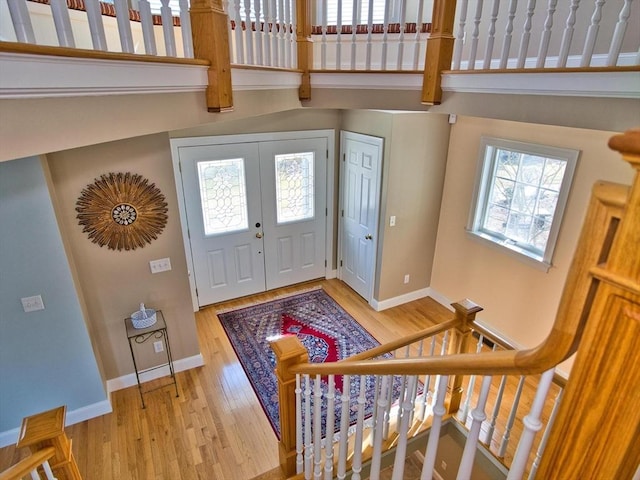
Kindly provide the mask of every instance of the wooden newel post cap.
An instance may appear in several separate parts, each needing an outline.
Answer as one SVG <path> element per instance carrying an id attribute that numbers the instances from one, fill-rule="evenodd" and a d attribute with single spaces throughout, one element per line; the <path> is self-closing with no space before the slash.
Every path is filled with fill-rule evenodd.
<path id="1" fill-rule="evenodd" d="M 64 434 L 64 428 L 66 413 L 66 406 L 61 406 L 56 408 L 30 416 L 24 418 L 22 423 L 18 440 L 16 446 L 20 448 L 36 444 L 59 436 Z"/>
<path id="2" fill-rule="evenodd" d="M 281 337 L 270 344 L 276 356 L 276 370 L 280 378 L 284 380 L 289 377 L 293 377 L 294 376 L 287 373 L 288 367 L 296 364 L 308 362 L 308 354 L 306 349 L 295 335 Z"/>
<path id="3" fill-rule="evenodd" d="M 483 310 L 483 308 L 472 301 L 468 299 L 465 299 L 451 304 L 457 314 L 460 314 L 465 317 L 470 318 L 475 317 L 475 314 Z"/>

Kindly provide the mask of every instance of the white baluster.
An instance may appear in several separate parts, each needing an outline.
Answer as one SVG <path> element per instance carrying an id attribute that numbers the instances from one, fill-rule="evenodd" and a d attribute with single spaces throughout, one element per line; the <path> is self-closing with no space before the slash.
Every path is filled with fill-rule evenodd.
<path id="1" fill-rule="evenodd" d="M 471 473 L 477 448 L 480 431 L 482 423 L 486 418 L 485 408 L 492 379 L 492 376 L 484 376 L 478 400 L 476 406 L 471 413 L 472 421 L 463 452 L 456 480 L 467 480 L 471 478 Z"/>
<path id="2" fill-rule="evenodd" d="M 341 67 L 341 62 L 342 32 L 342 0 L 337 0 L 337 10 L 336 41 L 336 47 L 335 51 L 336 57 L 336 63 L 335 68 L 340 71 Z"/>
<path id="3" fill-rule="evenodd" d="M 556 417 L 558 408 L 560 404 L 564 390 L 561 389 L 556 396 L 552 410 L 540 443 L 536 452 L 536 456 L 532 465 L 529 475 L 528 480 L 534 480 L 543 454 L 547 443 L 550 432 Z"/>
<path id="4" fill-rule="evenodd" d="M 162 5 L 161 8 L 161 12 L 163 36 L 165 45 L 166 56 L 176 57 L 177 53 L 173 25 L 173 14 L 169 4 L 170 0 L 161 0 Z"/>
<path id="5" fill-rule="evenodd" d="M 293 65 L 292 60 L 293 56 L 292 54 L 292 50 L 295 46 L 294 41 L 292 34 L 292 19 L 291 0 L 285 0 L 285 22 L 286 26 L 285 37 L 285 68 L 292 68 Z"/>
<path id="6" fill-rule="evenodd" d="M 277 15 L 278 21 L 277 21 L 279 29 L 278 32 L 278 43 L 279 47 L 278 66 L 282 67 L 286 66 L 286 31 L 287 26 L 285 22 L 284 7 L 284 0 L 278 0 L 278 13 Z"/>
<path id="7" fill-rule="evenodd" d="M 325 437 L 325 459 L 324 474 L 325 480 L 333 480 L 333 443 L 335 415 L 335 375 L 329 375 L 328 378 L 327 407 L 326 432 Z"/>
<path id="8" fill-rule="evenodd" d="M 534 13 L 536 1 L 534 0 L 529 0 L 527 6 L 527 12 L 522 35 L 521 40 L 517 63 L 517 68 L 524 68 L 530 39 L 530 35 L 532 24 L 532 18 Z"/>
<path id="9" fill-rule="evenodd" d="M 352 467 L 352 473 L 351 480 L 361 480 L 362 462 L 362 452 L 364 420 L 364 412 L 366 397 L 365 399 L 366 383 L 366 376 L 359 376 L 360 386 L 359 395 L 357 401 L 357 415 L 356 428 Z"/>
<path id="10" fill-rule="evenodd" d="M 327 10 L 328 6 L 326 1 L 321 1 L 321 29 L 322 33 L 321 38 L 321 69 L 324 70 L 326 69 L 327 43 L 327 31 L 328 27 L 327 22 Z"/>
<path id="11" fill-rule="evenodd" d="M 153 22 L 150 4 L 148 0 L 138 0 L 138 7 L 140 15 L 142 31 L 143 31 L 143 37 L 145 48 L 145 53 L 149 55 L 157 55 L 157 49 L 155 39 Z"/>
<path id="12" fill-rule="evenodd" d="M 373 450 L 370 469 L 370 478 L 377 479 L 379 475 L 381 463 L 382 451 L 382 442 L 384 434 L 382 427 L 384 423 L 384 416 L 388 405 L 392 403 L 392 399 L 389 395 L 389 384 L 393 383 L 393 376 L 382 376 L 380 382 L 381 386 L 380 390 L 380 394 L 378 398 L 378 406 L 377 410 L 378 414 L 375 424 L 373 435 Z"/>
<path id="13" fill-rule="evenodd" d="M 381 63 L 380 70 L 387 70 L 387 60 L 388 38 L 388 33 L 391 2 L 386 0 L 383 22 L 383 34 L 381 56 Z"/>
<path id="14" fill-rule="evenodd" d="M 85 0 L 85 7 L 87 15 L 87 19 L 91 36 L 93 48 L 95 50 L 106 51 L 108 50 L 99 0 Z"/>
<path id="15" fill-rule="evenodd" d="M 567 62 L 572 41 L 577 14 L 577 10 L 579 6 L 580 0 L 572 0 L 570 6 L 570 11 L 566 21 L 565 30 L 564 28 L 563 34 L 557 66 L 558 68 L 562 68 L 566 67 Z"/>
<path id="16" fill-rule="evenodd" d="M 420 401 L 420 411 L 419 416 L 423 421 L 426 416 L 427 406 L 431 393 L 430 389 L 431 379 L 431 375 L 426 375 L 425 378 L 422 397 Z M 431 358 L 434 354 L 435 349 L 436 337 L 434 336 L 431 340 L 430 351 L 429 355 Z"/>
<path id="17" fill-rule="evenodd" d="M 50 0 L 50 5 L 59 45 L 63 47 L 75 48 L 75 43 L 66 0 Z"/>
<path id="18" fill-rule="evenodd" d="M 373 21 L 373 12 L 374 0 L 362 0 L 364 1 L 368 1 L 368 17 L 367 21 L 368 31 L 366 44 L 365 67 L 366 70 L 371 70 L 372 39 Z"/>
<path id="19" fill-rule="evenodd" d="M 302 473 L 304 469 L 304 465 L 303 454 L 304 450 L 303 441 L 302 408 L 302 396 L 301 379 L 300 374 L 296 374 L 296 381 L 295 393 L 296 403 L 296 474 Z"/>
<path id="20" fill-rule="evenodd" d="M 245 13 L 244 22 L 245 26 L 244 31 L 244 35 L 246 59 L 246 65 L 254 65 L 253 40 L 253 32 L 251 16 L 251 0 L 244 0 L 244 15 Z"/>
<path id="21" fill-rule="evenodd" d="M 311 446 L 311 424 L 312 424 L 310 403 L 311 397 L 310 375 L 304 375 L 305 380 L 304 401 L 305 422 L 304 443 L 304 468 L 305 480 L 310 480 L 312 472 L 313 452 Z"/>
<path id="22" fill-rule="evenodd" d="M 194 58 L 192 33 L 189 10 L 189 0 L 179 0 L 181 30 L 183 45 L 183 54 L 185 58 Z"/>
<path id="23" fill-rule="evenodd" d="M 405 41 L 406 19 L 407 0 L 401 0 L 400 18 L 399 20 L 400 26 L 399 24 L 400 31 L 398 39 L 398 44 L 397 63 L 396 67 L 398 71 L 403 69 L 404 41 Z"/>
<path id="24" fill-rule="evenodd" d="M 240 12 L 241 6 L 241 0 L 229 0 L 233 2 L 232 8 L 228 9 L 233 13 L 229 15 L 230 19 L 236 25 L 233 29 L 235 37 L 235 44 L 236 58 L 235 60 L 237 64 L 245 64 L 244 45 L 244 37 L 242 25 L 242 21 Z"/>
<path id="25" fill-rule="evenodd" d="M 494 0 L 492 6 L 487 42 L 484 61 L 483 65 L 483 69 L 491 69 L 491 62 L 493 54 L 493 50 L 495 38 L 496 24 L 497 19 L 499 11 L 499 0 Z"/>
<path id="26" fill-rule="evenodd" d="M 539 68 L 544 68 L 548 52 L 549 43 L 553 24 L 553 18 L 557 4 L 557 0 L 548 0 L 547 16 L 544 25 L 544 29 L 541 38 L 537 60 L 536 67 Z"/>
<path id="27" fill-rule="evenodd" d="M 271 51 L 272 59 L 270 65 L 273 66 L 279 66 L 279 59 L 278 38 L 279 32 L 278 25 L 278 21 L 277 4 L 276 0 L 267 0 L 269 4 L 269 8 L 271 17 Z"/>
<path id="28" fill-rule="evenodd" d="M 383 439 L 387 440 L 389 436 L 390 423 L 391 419 L 391 409 L 393 401 L 393 387 L 395 379 L 392 375 L 389 382 L 388 381 L 386 396 L 389 400 L 386 405 L 386 408 L 384 414 L 383 435 Z"/>
<path id="29" fill-rule="evenodd" d="M 614 32 L 607 59 L 607 66 L 616 66 L 619 55 L 621 50 L 623 38 L 624 38 L 628 22 L 632 0 L 625 0 L 623 7 L 620 12 Z"/>
<path id="30" fill-rule="evenodd" d="M 114 6 L 116 14 L 118 29 L 122 52 L 130 53 L 134 53 L 134 46 L 130 24 L 129 9 L 127 0 L 114 0 Z"/>
<path id="31" fill-rule="evenodd" d="M 423 22 L 424 8 L 424 3 L 426 2 L 419 1 L 417 6 L 418 8 L 416 16 L 416 31 L 414 37 L 414 48 L 413 69 L 417 71 L 419 67 L 421 45 L 422 43 L 420 37 Z"/>
<path id="32" fill-rule="evenodd" d="M 46 479 L 49 480 L 56 480 L 56 478 L 53 473 L 49 463 L 48 460 L 45 460 L 42 465 L 43 468 L 45 472 Z M 35 477 L 39 480 L 40 478 L 39 476 Z"/>
<path id="33" fill-rule="evenodd" d="M 475 389 L 476 376 L 471 374 L 469 381 L 467 392 L 463 406 L 459 411 L 458 419 L 464 424 L 466 424 L 468 415 L 469 414 L 471 398 Z M 483 335 L 479 334 L 477 343 L 476 348 L 476 353 L 480 353 L 482 351 L 483 343 Z"/>
<path id="34" fill-rule="evenodd" d="M 591 18 L 591 23 L 588 29 L 584 47 L 580 63 L 580 67 L 587 67 L 590 65 L 599 29 L 599 25 L 602 17 L 602 8 L 606 0 L 596 0 L 594 12 Z"/>
<path id="35" fill-rule="evenodd" d="M 25 43 L 36 44 L 34 32 L 28 10 L 26 0 L 7 0 L 10 14 L 18 42 Z"/>
<path id="36" fill-rule="evenodd" d="M 407 390 L 408 386 L 407 381 L 407 375 L 402 375 L 401 378 L 400 401 L 405 397 Z M 402 414 L 401 408 L 397 410 L 396 428 L 396 432 L 399 430 L 397 430 L 400 426 L 400 422 Z M 404 357 L 409 359 L 410 353 L 410 346 L 406 346 L 405 351 Z"/>
<path id="37" fill-rule="evenodd" d="M 507 26 L 506 24 L 505 33 L 499 67 L 501 69 L 507 68 L 508 61 L 511 44 L 513 28 L 513 24 L 517 8 L 517 0 L 510 0 L 508 11 Z"/>
<path id="38" fill-rule="evenodd" d="M 263 23 L 261 20 L 261 0 L 254 0 L 255 24 L 255 59 L 256 65 L 264 65 L 263 60 Z"/>
<path id="39" fill-rule="evenodd" d="M 401 404 L 402 417 L 395 457 L 392 476 L 392 480 L 402 480 L 403 478 L 407 446 L 408 433 L 410 425 L 411 412 L 413 411 L 413 401 L 414 399 L 411 394 L 417 382 L 417 376 L 410 376 L 408 379 L 409 386 L 407 390 L 407 394 Z"/>
<path id="40" fill-rule="evenodd" d="M 297 3 L 296 0 L 291 0 L 291 26 L 290 41 L 291 63 L 290 68 L 294 69 L 297 68 L 297 15 L 296 11 L 297 7 Z"/>
<path id="41" fill-rule="evenodd" d="M 525 380 L 525 376 L 521 376 L 514 397 L 513 403 L 511 407 L 510 413 L 506 424 L 505 429 L 497 456 L 501 458 L 505 456 L 506 451 L 510 438 L 510 434 L 512 429 L 515 422 L 517 411 L 523 388 Z"/>
<path id="42" fill-rule="evenodd" d="M 271 0 L 264 0 L 264 18 L 263 35 L 265 36 L 264 49 L 264 61 L 266 66 L 274 66 L 273 61 L 272 63 L 271 45 L 273 35 L 272 24 L 273 19 L 272 17 L 271 4 Z"/>
<path id="43" fill-rule="evenodd" d="M 350 409 L 349 410 L 350 392 L 350 375 L 344 375 L 343 380 L 343 391 L 341 397 L 341 412 L 340 435 L 338 451 L 338 457 L 337 476 L 338 480 L 344 480 L 346 476 L 346 465 L 348 445 L 349 417 Z"/>
<path id="44" fill-rule="evenodd" d="M 421 480 L 432 480 L 440 434 L 442 423 L 442 419 L 446 411 L 444 404 L 448 381 L 448 376 L 440 376 L 437 378 L 436 399 L 433 411 L 433 418 L 427 445 L 425 452 L 425 457 L 421 474 Z"/>
<path id="45" fill-rule="evenodd" d="M 482 16 L 483 0 L 477 0 L 476 9 L 474 17 L 474 26 L 472 31 L 472 35 L 470 52 L 468 66 L 468 70 L 475 70 L 475 65 L 476 57 L 479 38 L 479 26 Z"/>
<path id="46" fill-rule="evenodd" d="M 523 419 L 524 429 L 516 450 L 510 469 L 507 480 L 511 480 L 522 479 L 536 433 L 542 428 L 540 417 L 554 374 L 554 369 L 550 369 L 542 374 L 529 414 Z"/>
<path id="47" fill-rule="evenodd" d="M 462 51 L 465 40 L 465 35 L 466 19 L 468 7 L 468 0 L 462 0 L 460 4 L 459 22 L 458 29 L 456 36 L 454 52 L 453 59 L 452 64 L 453 62 L 452 70 L 460 70 L 461 61 L 462 55 Z"/>
<path id="48" fill-rule="evenodd" d="M 502 376 L 496 396 L 496 401 L 492 412 L 491 419 L 487 432 L 486 437 L 486 443 L 491 446 L 491 439 L 492 439 L 500 409 L 506 383 L 507 378 L 506 376 Z"/>
<path id="49" fill-rule="evenodd" d="M 356 70 L 356 55 L 357 37 L 356 33 L 357 29 L 358 13 L 358 0 L 352 0 L 352 10 L 351 33 L 351 61 L 350 66 L 351 70 Z"/>
<path id="50" fill-rule="evenodd" d="M 321 432 L 322 428 L 322 400 L 321 377 L 320 375 L 316 375 L 314 383 L 314 403 L 313 426 L 313 430 L 314 446 L 313 450 L 314 462 L 314 480 L 320 480 L 322 476 L 321 440 L 322 438 Z"/>

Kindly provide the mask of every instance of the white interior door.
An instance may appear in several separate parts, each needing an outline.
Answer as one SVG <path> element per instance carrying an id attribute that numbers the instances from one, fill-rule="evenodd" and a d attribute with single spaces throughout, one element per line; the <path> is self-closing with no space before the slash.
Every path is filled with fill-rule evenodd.
<path id="1" fill-rule="evenodd" d="M 259 149 L 256 143 L 244 144 L 188 147 L 180 149 L 180 163 L 185 201 L 198 302 L 202 306 L 228 299 L 264 291 L 265 279 L 263 252 L 259 160 Z"/>
<path id="2" fill-rule="evenodd" d="M 383 139 L 344 131 L 341 134 L 341 178 L 340 257 L 339 270 L 340 278 L 370 303 L 373 293 L 377 245 L 380 190 L 380 177 Z"/>
<path id="3" fill-rule="evenodd" d="M 267 290 L 325 276 L 326 244 L 325 240 L 326 228 L 326 184 L 327 142 L 326 138 L 307 139 L 260 142 L 260 153 L 264 239 L 266 282 Z"/>

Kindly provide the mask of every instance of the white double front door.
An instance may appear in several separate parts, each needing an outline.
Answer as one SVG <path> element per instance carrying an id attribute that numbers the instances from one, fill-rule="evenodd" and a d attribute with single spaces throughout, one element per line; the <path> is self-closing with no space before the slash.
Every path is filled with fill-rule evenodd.
<path id="1" fill-rule="evenodd" d="M 198 304 L 201 306 L 325 276 L 326 194 L 327 138 L 299 139 L 213 145 L 181 146 L 177 148 Z"/>

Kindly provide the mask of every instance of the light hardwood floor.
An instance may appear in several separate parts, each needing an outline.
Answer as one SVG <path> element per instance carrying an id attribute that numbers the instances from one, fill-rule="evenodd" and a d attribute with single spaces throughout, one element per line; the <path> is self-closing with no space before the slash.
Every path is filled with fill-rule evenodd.
<path id="1" fill-rule="evenodd" d="M 216 316 L 216 311 L 271 299 L 277 296 L 320 285 L 376 338 L 383 343 L 450 318 L 450 313 L 431 298 L 426 298 L 380 312 L 372 310 L 362 298 L 338 280 L 322 280 L 219 304 L 202 310 L 196 314 L 196 319 L 201 350 L 205 366 L 177 374 L 180 397 L 176 397 L 173 388 L 164 388 L 145 395 L 147 408 L 141 410 L 137 388 L 133 387 L 112 393 L 113 413 L 74 425 L 65 429 L 73 442 L 73 451 L 85 480 L 152 480 L 221 479 L 238 480 L 249 479 L 273 470 L 278 466 L 277 439 L 231 346 Z M 0 449 L 0 472 L 29 453 L 11 446 Z"/>

